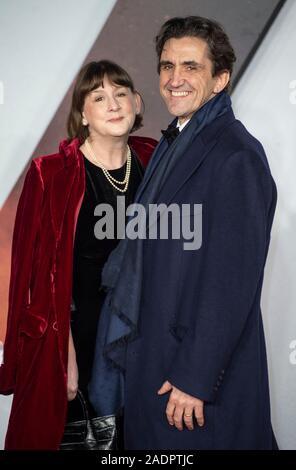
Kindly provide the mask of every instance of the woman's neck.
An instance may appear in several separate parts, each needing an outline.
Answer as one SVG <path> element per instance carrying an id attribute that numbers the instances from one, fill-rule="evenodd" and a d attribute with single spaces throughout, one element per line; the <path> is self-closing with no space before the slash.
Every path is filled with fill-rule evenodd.
<path id="1" fill-rule="evenodd" d="M 80 149 L 87 159 L 98 166 L 100 166 L 100 162 L 108 170 L 116 169 L 121 167 L 125 164 L 127 156 L 127 144 L 128 136 L 123 137 L 110 139 L 98 138 L 92 138 L 88 137 L 87 141 L 81 145 Z"/>

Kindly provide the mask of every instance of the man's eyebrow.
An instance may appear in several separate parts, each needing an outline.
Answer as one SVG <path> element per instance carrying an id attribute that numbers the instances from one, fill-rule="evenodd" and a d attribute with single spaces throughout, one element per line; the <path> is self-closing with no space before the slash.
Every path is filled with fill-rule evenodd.
<path id="1" fill-rule="evenodd" d="M 200 63 L 195 61 L 196 60 L 190 60 L 182 62 L 182 65 L 191 66 L 189 65 L 201 68 L 205 67 L 204 66 L 204 65 Z"/>
<path id="2" fill-rule="evenodd" d="M 204 68 L 204 65 L 194 60 L 186 60 L 181 63 L 181 65 L 190 66 L 194 66 L 200 68 Z M 171 61 L 167 60 L 161 60 L 159 64 L 160 66 L 173 65 L 174 65 Z"/>
<path id="3" fill-rule="evenodd" d="M 174 64 L 170 61 L 166 60 L 161 60 L 159 63 L 160 66 L 167 65 L 172 65 Z"/>

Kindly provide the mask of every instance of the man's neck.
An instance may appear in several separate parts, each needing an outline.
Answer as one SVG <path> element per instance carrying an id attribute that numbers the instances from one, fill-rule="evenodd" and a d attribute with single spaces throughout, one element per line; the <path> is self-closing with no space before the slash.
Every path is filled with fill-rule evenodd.
<path id="1" fill-rule="evenodd" d="M 183 129 L 187 124 L 190 120 L 190 118 L 186 120 L 181 122 L 181 124 L 179 120 L 178 119 L 177 126 L 177 128 L 178 126 L 180 133 Z"/>

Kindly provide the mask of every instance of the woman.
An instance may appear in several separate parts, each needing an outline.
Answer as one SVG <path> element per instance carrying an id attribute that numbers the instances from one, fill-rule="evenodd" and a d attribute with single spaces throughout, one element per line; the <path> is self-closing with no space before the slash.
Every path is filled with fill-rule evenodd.
<path id="1" fill-rule="evenodd" d="M 61 143 L 57 154 L 34 159 L 27 174 L 18 207 L 13 238 L 12 263 L 7 331 L 4 349 L 4 363 L 0 369 L 0 391 L 5 394 L 14 393 L 14 397 L 5 444 L 5 449 L 58 449 L 63 435 L 67 411 L 67 401 L 75 398 L 78 386 L 86 393 L 88 380 L 90 376 L 97 323 L 104 295 L 99 289 L 101 269 L 109 254 L 117 244 L 117 240 L 97 240 L 94 235 L 94 226 L 98 219 L 94 215 L 94 209 L 100 203 L 110 203 L 116 210 L 116 196 L 125 196 L 126 206 L 132 201 L 143 174 L 142 165 L 135 153 L 146 164 L 155 146 L 155 140 L 134 137 L 128 141 L 129 134 L 140 127 L 142 118 L 140 114 L 141 101 L 128 74 L 120 66 L 108 61 L 87 63 L 79 73 L 73 93 L 72 105 L 68 121 L 69 139 Z"/>

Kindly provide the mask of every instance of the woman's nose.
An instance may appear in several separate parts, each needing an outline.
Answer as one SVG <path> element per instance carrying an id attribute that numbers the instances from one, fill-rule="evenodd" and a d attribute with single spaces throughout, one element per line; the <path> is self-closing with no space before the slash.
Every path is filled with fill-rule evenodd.
<path id="1" fill-rule="evenodd" d="M 118 100 L 114 97 L 110 97 L 109 102 L 109 110 L 112 111 L 116 111 L 120 109 L 120 104 Z"/>

